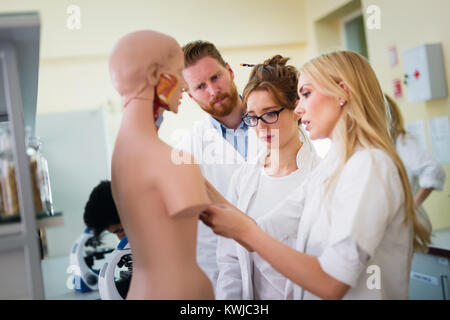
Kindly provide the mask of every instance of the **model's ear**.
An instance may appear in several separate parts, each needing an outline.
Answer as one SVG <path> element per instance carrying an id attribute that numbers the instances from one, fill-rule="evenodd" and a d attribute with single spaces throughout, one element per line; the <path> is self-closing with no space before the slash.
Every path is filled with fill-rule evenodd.
<path id="1" fill-rule="evenodd" d="M 231 68 L 228 63 L 226 63 L 226 67 L 227 69 L 230 73 L 232 79 L 234 80 L 234 73 L 232 69 Z"/>
<path id="2" fill-rule="evenodd" d="M 177 87 L 178 83 L 178 79 L 174 76 L 170 74 L 166 73 L 161 73 L 158 83 L 156 86 L 156 93 L 161 102 L 166 103 L 164 104 L 169 104 L 169 100 L 173 93 Z"/>
<path id="3" fill-rule="evenodd" d="M 146 77 L 147 77 L 147 81 L 151 86 L 155 86 L 158 84 L 161 72 L 160 73 L 160 68 L 158 64 L 154 63 L 155 64 L 152 64 L 148 67 Z"/>

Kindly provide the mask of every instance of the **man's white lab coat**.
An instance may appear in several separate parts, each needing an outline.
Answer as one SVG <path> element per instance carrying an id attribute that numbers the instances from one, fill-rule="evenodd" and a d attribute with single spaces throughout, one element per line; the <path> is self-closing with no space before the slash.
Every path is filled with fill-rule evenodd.
<path id="1" fill-rule="evenodd" d="M 225 196 L 230 184 L 230 178 L 237 169 L 246 162 L 239 152 L 227 141 L 223 137 L 213 126 L 209 114 L 202 119 L 197 121 L 189 134 L 185 136 L 175 148 L 186 152 L 192 155 L 198 164 L 204 177 L 224 196 Z M 210 279 L 215 288 L 218 274 L 218 269 L 216 259 L 216 251 L 217 237 L 210 228 L 199 221 L 198 227 L 197 246 L 197 262 Z M 248 159 L 255 159 L 258 152 L 261 152 L 261 145 L 258 141 L 253 129 L 248 128 Z M 181 161 L 179 158 L 174 161 Z"/>

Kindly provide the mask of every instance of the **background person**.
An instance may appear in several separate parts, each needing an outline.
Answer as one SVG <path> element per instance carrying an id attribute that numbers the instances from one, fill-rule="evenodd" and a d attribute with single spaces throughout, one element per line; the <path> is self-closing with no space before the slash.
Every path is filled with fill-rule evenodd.
<path id="1" fill-rule="evenodd" d="M 414 138 L 407 132 L 404 126 L 404 121 L 399 107 L 393 99 L 389 95 L 385 94 L 387 102 L 390 122 L 389 126 L 390 134 L 394 142 L 397 151 L 406 169 L 414 198 L 414 205 L 419 208 L 419 216 L 431 231 L 432 227 L 427 214 L 422 205 L 422 204 L 434 190 L 442 191 L 446 176 L 445 172 L 440 164 L 435 160 L 415 142 Z"/>
<path id="2" fill-rule="evenodd" d="M 102 181 L 93 189 L 85 206 L 83 218 L 86 225 L 89 229 L 93 231 L 95 237 L 98 238 L 102 232 L 106 230 L 115 234 L 120 241 L 125 235 L 112 195 L 111 188 L 111 182 L 107 180 Z"/>

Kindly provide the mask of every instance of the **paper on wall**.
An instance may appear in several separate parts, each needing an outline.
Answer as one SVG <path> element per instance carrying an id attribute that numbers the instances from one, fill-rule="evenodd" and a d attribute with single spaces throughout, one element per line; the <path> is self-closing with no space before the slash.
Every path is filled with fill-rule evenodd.
<path id="1" fill-rule="evenodd" d="M 414 138 L 416 142 L 424 151 L 428 152 L 428 147 L 426 137 L 425 125 L 423 120 L 421 120 L 412 122 L 406 124 L 406 128 L 409 134 Z"/>
<path id="2" fill-rule="evenodd" d="M 443 117 L 429 118 L 429 125 L 431 137 L 433 156 L 435 160 L 442 164 L 450 164 L 450 120 L 449 116 L 441 116 Z"/>

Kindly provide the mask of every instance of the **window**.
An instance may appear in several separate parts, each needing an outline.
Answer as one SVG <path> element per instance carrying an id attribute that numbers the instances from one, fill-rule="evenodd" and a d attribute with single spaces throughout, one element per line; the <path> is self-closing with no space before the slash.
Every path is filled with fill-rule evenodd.
<path id="1" fill-rule="evenodd" d="M 343 38 L 343 46 L 346 50 L 350 50 L 358 53 L 368 59 L 368 52 L 367 47 L 365 30 L 364 23 L 364 18 L 362 12 L 358 10 L 358 12 L 347 17 L 342 20 Z"/>

